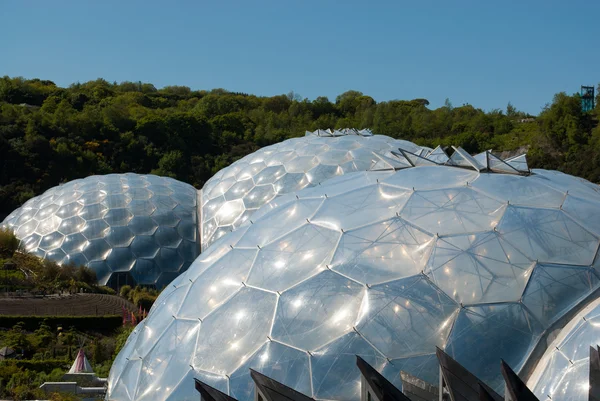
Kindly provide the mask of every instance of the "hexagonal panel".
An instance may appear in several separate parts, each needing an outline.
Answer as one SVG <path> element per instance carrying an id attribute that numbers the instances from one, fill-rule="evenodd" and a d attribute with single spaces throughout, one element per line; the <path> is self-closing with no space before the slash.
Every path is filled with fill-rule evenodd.
<path id="1" fill-rule="evenodd" d="M 543 331 L 543 327 L 518 303 L 506 303 L 462 308 L 455 322 L 449 338 L 446 350 L 451 356 L 479 378 L 498 391 L 504 386 L 504 381 L 494 368 L 501 357 L 515 370 L 520 369 L 534 347 Z"/>
<path id="2" fill-rule="evenodd" d="M 355 400 L 360 399 L 360 372 L 356 365 L 356 355 L 360 356 L 376 369 L 381 370 L 386 363 L 386 359 L 361 337 L 357 333 L 351 332 L 312 352 L 311 363 L 314 397 L 318 399 L 339 400 Z"/>
<path id="3" fill-rule="evenodd" d="M 250 375 L 249 369 L 251 368 L 283 384 L 293 388 L 301 392 L 306 395 L 311 396 L 312 392 L 311 385 L 311 374 L 308 354 L 276 342 L 269 341 L 265 344 L 250 358 L 230 375 L 230 394 L 239 401 L 249 401 L 254 399 L 254 383 Z"/>
<path id="4" fill-rule="evenodd" d="M 131 219 L 127 226 L 131 231 L 135 235 L 151 235 L 155 233 L 158 227 L 158 225 L 151 219 L 147 217 L 143 216 L 136 216 Z"/>
<path id="5" fill-rule="evenodd" d="M 95 220 L 88 220 L 85 225 L 81 231 L 82 234 L 89 240 L 93 239 L 102 238 L 106 235 L 109 229 L 109 225 L 105 221 L 101 219 Z"/>
<path id="6" fill-rule="evenodd" d="M 514 247 L 495 232 L 477 234 L 443 237 L 438 239 L 425 271 L 437 285 L 459 303 L 468 304 L 473 304 L 489 302 L 519 301 L 533 269 L 534 262 Z"/>
<path id="7" fill-rule="evenodd" d="M 71 202 L 73 203 L 67 203 L 62 206 L 57 210 L 56 215 L 61 218 L 66 219 L 72 217 L 77 216 L 83 208 L 84 207 L 82 204 L 75 202 Z"/>
<path id="8" fill-rule="evenodd" d="M 356 322 L 365 293 L 366 287 L 330 271 L 327 270 L 315 276 L 282 293 L 276 313 L 272 334 L 272 338 L 295 347 L 310 350 L 314 350 L 345 333 L 351 331 Z"/>
<path id="9" fill-rule="evenodd" d="M 65 236 L 61 249 L 68 254 L 72 253 L 81 252 L 86 246 L 88 241 L 83 235 L 79 233 L 69 235 Z"/>
<path id="10" fill-rule="evenodd" d="M 522 302 L 535 317 L 547 327 L 557 319 L 577 305 L 585 297 L 598 287 L 600 283 L 598 278 L 591 268 L 581 268 L 562 265 L 540 265 L 536 266 L 523 296 Z"/>
<path id="11" fill-rule="evenodd" d="M 529 177 L 505 174 L 486 174 L 471 184 L 478 189 L 499 199 L 507 201 L 514 205 L 542 207 L 551 207 L 558 208 L 564 200 L 566 193 L 558 191 L 540 182 Z"/>
<path id="12" fill-rule="evenodd" d="M 387 357 L 392 358 L 406 357 L 431 352 L 436 346 L 443 347 L 450 331 L 459 305 L 431 283 L 422 275 L 371 287 L 367 293 L 369 308 L 361 318 L 356 330 Z"/>
<path id="13" fill-rule="evenodd" d="M 179 234 L 176 229 L 171 227 L 165 226 L 159 226 L 154 233 L 155 240 L 161 247 L 165 247 L 176 248 L 180 245 L 182 240 Z"/>
<path id="14" fill-rule="evenodd" d="M 353 230 L 344 232 L 337 247 L 336 252 L 331 263 L 331 269 L 364 283 L 373 284 L 415 275 L 423 270 L 434 244 L 434 238 L 401 219 L 395 218 Z"/>
<path id="15" fill-rule="evenodd" d="M 235 296 L 203 320 L 195 351 L 192 365 L 196 368 L 207 370 L 217 373 L 231 374 L 239 364 L 240 360 L 250 357 L 254 353 L 267 341 L 267 337 L 273 318 L 277 298 L 275 294 L 250 288 L 243 288 Z M 224 320 L 229 323 L 224 325 Z"/>
<path id="16" fill-rule="evenodd" d="M 134 235 L 128 227 L 111 227 L 106 234 L 105 240 L 112 246 L 115 247 L 128 247 L 131 243 L 133 241 Z"/>
<path id="17" fill-rule="evenodd" d="M 149 216 L 153 214 L 156 210 L 156 206 L 149 200 L 133 200 L 129 203 L 128 207 L 132 213 L 136 216 Z"/>
<path id="18" fill-rule="evenodd" d="M 106 262 L 110 268 L 114 272 L 123 272 L 130 271 L 133 267 L 135 263 L 136 258 L 133 254 L 130 249 L 126 248 L 113 248 L 111 252 L 107 257 Z"/>
<path id="19" fill-rule="evenodd" d="M 108 257 L 111 252 L 112 248 L 104 239 L 93 239 L 88 242 L 86 247 L 83 252 L 87 260 L 91 262 L 93 261 L 104 260 Z"/>
<path id="20" fill-rule="evenodd" d="M 176 320 L 174 320 L 161 336 L 160 340 L 142 361 L 142 372 L 135 397 L 135 400 L 154 400 L 164 397 L 164 385 L 168 388 L 174 388 L 179 382 L 181 377 L 187 373 L 192 356 L 181 346 L 195 340 L 200 328 L 200 322 Z M 179 363 L 175 369 L 170 365 L 173 360 L 187 363 Z M 161 377 L 160 381 L 156 380 L 156 377 Z"/>
<path id="21" fill-rule="evenodd" d="M 415 191 L 401 213 L 401 217 L 409 221 L 431 233 L 442 235 L 449 235 L 488 231 L 496 227 L 502 216 L 506 205 L 469 188 L 465 187 L 430 191 Z"/>
<path id="22" fill-rule="evenodd" d="M 139 236 L 135 236 L 130 246 L 130 248 L 134 255 L 140 258 L 152 258 L 156 256 L 160 247 L 154 240 L 151 236 Z"/>
<path id="23" fill-rule="evenodd" d="M 176 249 L 161 248 L 157 256 L 155 256 L 154 261 L 158 267 L 160 271 L 164 273 L 167 272 L 178 273 L 184 265 L 184 260 L 180 254 L 178 253 Z"/>
<path id="24" fill-rule="evenodd" d="M 532 259 L 544 263 L 559 263 L 588 266 L 592 264 L 599 242 L 598 238 L 576 223 L 560 210 L 528 208 L 509 206 L 498 227 L 498 232 L 508 241 Z"/>
<path id="25" fill-rule="evenodd" d="M 64 235 L 59 232 L 55 231 L 43 237 L 42 238 L 38 246 L 45 251 L 50 251 L 55 249 L 60 248 L 64 240 Z"/>
<path id="26" fill-rule="evenodd" d="M 389 219 L 396 216 L 408 200 L 412 192 L 391 187 L 376 184 L 367 186 L 335 196 L 329 196 L 324 201 L 323 205 L 311 220 L 313 222 L 334 229 L 342 229 L 346 231 L 372 223 Z"/>
<path id="27" fill-rule="evenodd" d="M 110 226 L 126 226 L 130 222 L 133 217 L 133 213 L 129 209 L 123 208 L 117 208 L 115 209 L 109 209 L 104 216 L 104 221 Z"/>
<path id="28" fill-rule="evenodd" d="M 75 216 L 63 219 L 58 227 L 57 231 L 63 234 L 66 235 L 77 233 L 80 232 L 85 226 L 85 220 L 78 216 Z"/>
<path id="29" fill-rule="evenodd" d="M 262 248 L 259 252 L 248 280 L 249 284 L 274 291 L 282 291 L 325 269 L 326 264 L 330 262 L 333 250 L 338 241 L 341 233 L 311 224 L 306 224 Z"/>

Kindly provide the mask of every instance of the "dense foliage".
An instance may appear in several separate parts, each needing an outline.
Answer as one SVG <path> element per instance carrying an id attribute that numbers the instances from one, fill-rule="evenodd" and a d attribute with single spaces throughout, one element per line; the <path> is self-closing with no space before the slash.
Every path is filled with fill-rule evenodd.
<path id="1" fill-rule="evenodd" d="M 145 287 L 137 286 L 134 288 L 128 285 L 125 285 L 120 288 L 120 296 L 128 300 L 138 307 L 144 311 L 149 311 L 159 294 L 159 292 L 155 289 Z"/>
<path id="2" fill-rule="evenodd" d="M 49 320 L 42 320 L 35 330 L 30 331 L 23 322 L 16 323 L 10 330 L 0 331 L 0 346 L 10 347 L 16 352 L 7 359 L 0 362 L 0 378 L 2 382 L 0 389 L 0 397 L 9 397 L 14 400 L 33 399 L 46 399 L 48 396 L 38 388 L 44 381 L 61 381 L 62 377 L 74 360 L 78 347 L 83 344 L 85 352 L 98 377 L 107 377 L 111 365 L 116 355 L 122 347 L 132 328 L 119 328 L 113 336 L 105 336 L 93 331 L 79 331 L 73 327 L 53 326 Z M 62 394 L 51 395 L 50 399 L 62 400 L 79 398 Z"/>
<path id="3" fill-rule="evenodd" d="M 120 172 L 154 173 L 173 177 L 199 187 L 218 170 L 257 148 L 319 128 L 370 128 L 376 133 L 410 140 L 423 145 L 460 145 L 470 152 L 492 149 L 502 151 L 531 145 L 530 158 L 534 166 L 556 168 L 597 181 L 600 173 L 600 131 L 594 128 L 596 112 L 582 113 L 578 95 L 557 94 L 552 103 L 534 120 L 510 105 L 505 109 L 486 112 L 469 105 L 454 108 L 448 100 L 444 107 L 430 110 L 426 99 L 379 102 L 361 92 L 349 91 L 339 95 L 333 103 L 323 96 L 311 101 L 295 94 L 261 97 L 218 89 L 210 91 L 193 91 L 186 87 L 168 87 L 158 90 L 151 84 L 127 82 L 116 84 L 101 79 L 60 89 L 51 81 L 5 77 L 0 79 L 0 218 L 33 196 L 61 182 L 93 174 Z"/>
<path id="4" fill-rule="evenodd" d="M 95 271 L 85 266 L 79 266 L 68 264 L 60 266 L 54 261 L 40 259 L 36 256 L 19 249 L 19 241 L 11 230 L 0 228 L 0 268 L 2 272 L 0 280 L 3 290 L 11 292 L 20 290 L 43 295 L 68 292 L 75 293 L 83 291 L 93 293 L 116 294 L 110 287 L 98 286 Z M 4 266 L 10 263 L 12 270 Z"/>

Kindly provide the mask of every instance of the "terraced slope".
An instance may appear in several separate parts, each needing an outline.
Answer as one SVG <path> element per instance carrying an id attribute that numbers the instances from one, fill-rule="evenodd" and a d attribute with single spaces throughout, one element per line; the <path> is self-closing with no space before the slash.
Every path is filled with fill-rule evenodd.
<path id="1" fill-rule="evenodd" d="M 0 315 L 17 315 L 24 316 L 28 315 L 39 316 L 91 316 L 118 315 L 122 313 L 122 306 L 131 311 L 136 311 L 135 305 L 128 301 L 120 297 L 114 295 L 94 294 L 77 294 L 68 296 L 39 298 L 0 298 Z"/>

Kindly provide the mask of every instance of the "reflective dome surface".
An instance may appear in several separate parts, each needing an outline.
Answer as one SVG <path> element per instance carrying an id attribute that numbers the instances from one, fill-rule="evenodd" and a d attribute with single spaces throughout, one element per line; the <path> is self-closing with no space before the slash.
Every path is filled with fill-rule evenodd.
<path id="1" fill-rule="evenodd" d="M 589 346 L 600 346 L 600 298 L 584 309 L 563 328 L 540 361 L 528 383 L 528 387 L 532 389 L 539 400 L 568 401 L 587 401 L 589 388 Z"/>
<path id="2" fill-rule="evenodd" d="M 192 186 L 170 178 L 148 175 L 126 174 L 113 174 L 102 176 L 93 176 L 72 181 L 50 189 L 41 195 L 31 199 L 8 216 L 1 225 L 14 231 L 26 250 L 40 257 L 56 261 L 62 264 L 71 263 L 88 266 L 96 272 L 99 283 L 117 285 L 115 274 L 129 274 L 137 284 L 165 286 L 189 266 L 199 253 L 197 218 L 197 191 Z M 119 278 L 121 286 L 126 283 L 124 276 Z"/>
<path id="3" fill-rule="evenodd" d="M 436 345 L 443 348 L 467 368 L 501 392 L 498 362 L 501 357 L 518 371 L 546 329 L 598 287 L 599 279 L 594 266 L 600 235 L 599 187 L 583 180 L 556 172 L 537 170 L 530 176 L 483 173 L 456 167 L 424 166 L 389 172 L 357 172 L 330 179 L 326 183 L 277 198 L 253 215 L 253 221 L 222 237 L 201 254 L 190 268 L 163 291 L 147 318 L 137 326 L 111 368 L 107 398 L 113 400 L 197 400 L 192 378 L 200 379 L 242 401 L 253 399 L 253 388 L 248 368 L 257 370 L 316 399 L 358 400 L 360 383 L 354 355 L 360 356 L 400 387 L 399 371 L 406 371 L 432 383 L 437 383 Z"/>
<path id="4" fill-rule="evenodd" d="M 202 249 L 206 249 L 212 242 L 246 222 L 258 208 L 280 195 L 317 185 L 332 177 L 356 171 L 374 170 L 397 167 L 400 163 L 390 152 L 402 148 L 411 152 L 418 153 L 424 149 L 410 142 L 379 135 L 373 135 L 368 131 L 347 130 L 334 132 L 319 130 L 304 137 L 290 139 L 277 144 L 265 147 L 239 160 L 220 171 L 206 183 L 202 190 Z"/>

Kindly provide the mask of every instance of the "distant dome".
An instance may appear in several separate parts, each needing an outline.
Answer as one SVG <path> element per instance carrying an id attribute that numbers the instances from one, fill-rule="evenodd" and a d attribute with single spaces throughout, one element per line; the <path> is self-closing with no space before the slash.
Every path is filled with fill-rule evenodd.
<path id="1" fill-rule="evenodd" d="M 600 236 L 600 187 L 578 178 L 552 171 L 536 170 L 525 175 L 483 172 L 511 170 L 526 162 L 523 156 L 504 162 L 488 153 L 472 157 L 458 149 L 451 162 L 455 167 L 437 165 L 410 155 L 417 166 L 393 172 L 355 172 L 328 180 L 320 185 L 274 199 L 253 215 L 253 221 L 222 237 L 201 254 L 191 267 L 162 292 L 147 319 L 135 329 L 113 364 L 108 382 L 109 400 L 197 400 L 192 379 L 197 378 L 243 401 L 253 399 L 250 367 L 319 400 L 359 400 L 359 374 L 354 364 L 357 354 L 399 386 L 400 370 L 437 384 L 436 346 L 441 347 L 468 369 L 500 391 L 502 381 L 497 368 L 500 357 L 517 370 L 523 366 L 545 330 L 599 286 L 600 281 L 594 266 Z M 428 157 L 444 158 L 443 152 L 432 151 Z"/>
<path id="2" fill-rule="evenodd" d="M 134 283 L 163 287 L 189 266 L 199 253 L 196 200 L 197 192 L 192 186 L 170 178 L 148 175 L 126 174 L 111 174 L 103 176 L 91 176 L 51 188 L 41 195 L 31 199 L 8 216 L 0 226 L 12 229 L 26 250 L 40 257 L 56 261 L 62 264 L 71 263 L 90 266 L 96 273 L 99 283 L 114 286 Z"/>
<path id="3" fill-rule="evenodd" d="M 202 250 L 206 249 L 212 242 L 246 222 L 258 208 L 278 196 L 317 185 L 332 177 L 357 171 L 376 170 L 397 167 L 400 163 L 390 152 L 402 148 L 410 152 L 419 153 L 425 149 L 410 142 L 379 135 L 374 135 L 368 130 L 355 130 L 348 129 L 340 131 L 320 130 L 307 133 L 305 137 L 295 138 L 273 145 L 265 147 L 239 160 L 215 174 L 202 188 Z"/>

